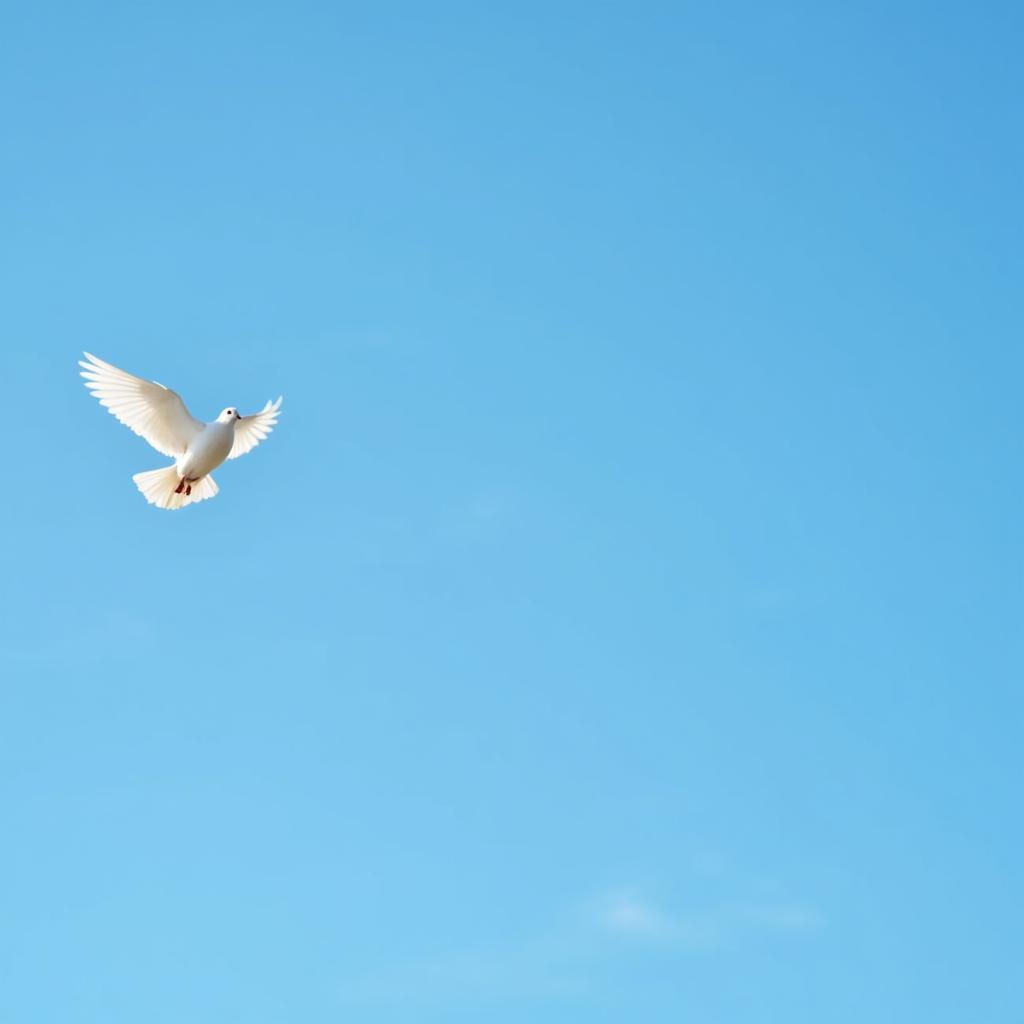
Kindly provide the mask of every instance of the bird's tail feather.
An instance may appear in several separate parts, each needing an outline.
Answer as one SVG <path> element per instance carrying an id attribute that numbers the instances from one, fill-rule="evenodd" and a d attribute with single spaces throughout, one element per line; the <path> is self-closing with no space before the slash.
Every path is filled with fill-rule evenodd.
<path id="1" fill-rule="evenodd" d="M 191 494 L 186 494 L 184 488 L 179 494 L 178 489 L 181 483 L 176 467 L 173 465 L 162 469 L 139 473 L 133 476 L 133 481 L 149 503 L 163 509 L 176 510 L 193 503 L 214 497 L 219 489 L 212 477 L 208 475 L 191 485 Z"/>

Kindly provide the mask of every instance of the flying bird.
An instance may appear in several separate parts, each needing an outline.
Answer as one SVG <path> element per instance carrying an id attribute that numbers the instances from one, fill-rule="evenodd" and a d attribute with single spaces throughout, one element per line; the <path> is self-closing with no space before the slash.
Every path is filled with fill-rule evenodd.
<path id="1" fill-rule="evenodd" d="M 215 496 L 220 490 L 210 474 L 227 459 L 234 459 L 250 451 L 271 432 L 276 422 L 282 398 L 267 403 L 259 413 L 243 416 L 233 407 L 225 408 L 214 421 L 206 424 L 192 417 L 178 393 L 158 383 L 134 376 L 86 352 L 84 360 L 79 360 L 86 386 L 108 411 L 162 454 L 176 460 L 172 466 L 133 475 L 133 481 L 149 503 L 161 508 L 174 510 Z"/>

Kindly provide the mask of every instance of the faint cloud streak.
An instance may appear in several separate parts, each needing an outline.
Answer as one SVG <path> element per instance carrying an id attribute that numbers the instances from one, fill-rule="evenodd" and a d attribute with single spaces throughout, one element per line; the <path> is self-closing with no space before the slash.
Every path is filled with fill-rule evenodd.
<path id="1" fill-rule="evenodd" d="M 682 913 L 665 908 L 639 893 L 635 887 L 622 887 L 597 894 L 560 923 L 521 943 L 490 950 L 466 950 L 428 956 L 360 977 L 352 977 L 342 983 L 339 995 L 343 1003 L 412 1006 L 553 998 L 571 1002 L 592 997 L 607 970 L 625 953 L 624 945 L 675 959 L 727 952 L 734 953 L 745 941 L 767 936 L 810 934 L 824 924 L 820 913 L 796 903 L 718 903 L 696 913 Z"/>
<path id="2" fill-rule="evenodd" d="M 622 937 L 691 949 L 708 948 L 734 943 L 746 936 L 759 932 L 789 933 L 810 931 L 823 927 L 823 918 L 817 911 L 801 905 L 788 903 L 721 903 L 690 913 L 671 912 L 640 896 L 634 890 L 622 889 L 603 894 L 588 904 L 590 919 L 607 932 Z"/>

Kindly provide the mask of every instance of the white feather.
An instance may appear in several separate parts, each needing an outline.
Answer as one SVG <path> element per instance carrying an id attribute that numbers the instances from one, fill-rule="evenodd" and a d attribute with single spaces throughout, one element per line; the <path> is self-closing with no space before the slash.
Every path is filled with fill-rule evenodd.
<path id="1" fill-rule="evenodd" d="M 234 443 L 227 459 L 234 459 L 248 452 L 266 438 L 276 424 L 279 410 L 283 399 L 279 396 L 275 403 L 268 401 L 263 409 L 258 413 L 240 418 L 235 425 Z"/>
<path id="2" fill-rule="evenodd" d="M 178 394 L 156 382 L 147 381 L 119 369 L 85 352 L 86 361 L 79 361 L 87 388 L 117 419 L 143 438 L 160 453 L 172 457 L 177 457 L 184 453 L 190 443 L 203 429 L 204 425 L 190 414 Z"/>

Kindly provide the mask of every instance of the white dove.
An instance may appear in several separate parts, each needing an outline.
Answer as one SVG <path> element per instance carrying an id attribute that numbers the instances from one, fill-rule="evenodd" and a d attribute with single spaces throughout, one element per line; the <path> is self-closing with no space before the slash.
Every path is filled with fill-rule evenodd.
<path id="1" fill-rule="evenodd" d="M 79 361 L 86 386 L 108 411 L 162 454 L 176 459 L 174 464 L 162 469 L 134 474 L 133 480 L 148 502 L 161 508 L 174 510 L 215 496 L 219 489 L 210 473 L 228 459 L 234 459 L 248 452 L 269 434 L 275 425 L 282 398 L 269 402 L 256 414 L 242 417 L 235 407 L 225 408 L 213 422 L 205 424 L 192 417 L 177 393 L 156 382 L 147 381 L 119 369 L 85 352 L 86 361 Z"/>

